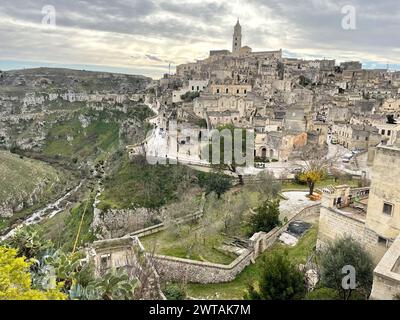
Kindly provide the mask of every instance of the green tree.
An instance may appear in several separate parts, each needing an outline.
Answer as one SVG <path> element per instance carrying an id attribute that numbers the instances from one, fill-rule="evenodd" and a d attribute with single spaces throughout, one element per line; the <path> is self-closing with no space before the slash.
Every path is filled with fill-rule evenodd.
<path id="1" fill-rule="evenodd" d="M 347 266 L 351 266 L 355 268 L 356 290 L 363 294 L 367 299 L 369 296 L 371 291 L 373 278 L 373 262 L 370 256 L 360 244 L 350 237 L 344 237 L 330 244 L 323 250 L 319 253 L 319 257 L 321 272 L 321 279 L 322 285 L 337 290 L 342 298 L 342 299 L 346 300 L 350 299 L 353 291 L 353 289 L 343 289 L 342 282 L 346 274 L 342 272 L 343 267 Z"/>
<path id="2" fill-rule="evenodd" d="M 31 262 L 26 260 L 26 257 L 17 257 L 17 250 L 3 247 L 0 247 L 0 300 L 63 300 L 67 298 L 67 296 L 59 291 L 58 288 L 44 291 L 36 290 L 31 288 L 32 281 L 30 272 Z"/>
<path id="3" fill-rule="evenodd" d="M 259 281 L 258 289 L 256 289 L 252 286 L 249 286 L 247 294 L 245 295 L 245 299 L 254 300 L 296 300 L 301 299 L 304 297 L 306 290 L 305 285 L 304 276 L 296 266 L 289 259 L 286 252 L 281 252 L 279 251 L 269 255 L 265 258 L 262 275 Z"/>
<path id="4" fill-rule="evenodd" d="M 250 233 L 253 233 L 262 231 L 267 232 L 271 231 L 275 227 L 280 225 L 279 214 L 280 214 L 279 207 L 279 199 L 274 200 L 267 200 L 262 203 L 259 207 L 255 209 L 255 213 L 250 217 L 250 223 L 249 221 L 250 229 Z"/>
<path id="5" fill-rule="evenodd" d="M 231 182 L 229 177 L 221 173 L 212 173 L 210 174 L 206 174 L 202 179 L 200 183 L 200 184 L 205 190 L 207 194 L 214 192 L 217 194 L 218 199 L 220 199 L 221 195 L 225 193 L 231 186 Z"/>

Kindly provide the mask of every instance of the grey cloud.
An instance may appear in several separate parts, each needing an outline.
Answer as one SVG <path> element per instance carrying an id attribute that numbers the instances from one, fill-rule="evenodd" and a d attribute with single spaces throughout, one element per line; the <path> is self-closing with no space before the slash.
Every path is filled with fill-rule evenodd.
<path id="1" fill-rule="evenodd" d="M 270 0 L 266 1 L 258 0 L 250 0 L 254 5 L 267 8 L 273 11 L 276 15 L 282 19 L 282 26 L 286 23 L 297 28 L 297 32 L 294 45 L 324 46 L 328 46 L 345 49 L 349 47 L 359 47 L 363 49 L 373 47 L 377 49 L 381 47 L 394 47 L 399 46 L 400 37 L 396 36 L 396 30 L 400 30 L 400 2 L 397 0 L 386 0 L 382 1 L 368 0 L 342 0 L 338 1 L 328 0 L 322 1 L 312 0 L 298 1 L 290 0 L 286 1 Z M 341 28 L 341 21 L 344 16 L 341 12 L 341 8 L 346 5 L 351 5 L 355 7 L 357 20 L 357 29 L 349 31 Z"/>
<path id="2" fill-rule="evenodd" d="M 2 0 L 0 4 L 0 18 L 9 17 L 16 20 L 39 24 L 43 17 L 41 10 L 44 5 L 52 5 L 57 9 L 57 26 L 78 29 L 114 33 L 117 37 L 106 35 L 88 40 L 105 42 L 112 38 L 114 42 L 106 43 L 111 48 L 103 53 L 111 57 L 114 49 L 119 52 L 122 44 L 129 46 L 129 41 L 137 41 L 138 46 L 142 44 L 141 39 L 156 39 L 154 43 L 155 48 L 147 53 L 126 51 L 126 57 L 132 57 L 129 61 L 146 61 L 150 64 L 168 65 L 169 60 L 179 62 L 183 60 L 199 58 L 207 53 L 207 49 L 218 49 L 229 48 L 234 20 L 230 23 L 225 21 L 234 16 L 232 0 L 225 0 L 210 2 L 201 2 L 158 0 Z M 309 56 L 322 54 L 329 56 L 342 51 L 344 56 L 354 54 L 361 59 L 368 54 L 390 60 L 395 58 L 394 50 L 400 47 L 398 32 L 400 28 L 400 0 L 394 0 L 246 0 L 238 2 L 244 34 L 244 44 L 260 49 L 285 49 L 292 55 L 296 55 L 296 50 L 307 49 L 311 51 Z M 60 60 L 75 53 L 75 59 L 79 59 L 80 55 L 90 58 L 91 50 L 84 48 L 85 52 L 79 53 L 79 44 L 74 43 L 62 32 L 58 35 L 52 34 L 52 46 L 46 38 L 41 39 L 39 35 L 29 35 L 29 31 L 14 28 L 14 26 L 2 26 L 0 19 L 1 58 L 17 56 L 25 58 L 37 56 L 44 50 L 48 50 L 54 58 Z M 343 16 L 340 10 L 343 5 L 353 4 L 357 10 L 357 30 L 346 31 L 341 28 L 341 20 Z M 247 9 L 259 18 L 256 23 L 249 18 Z M 246 6 L 246 10 L 240 10 L 240 5 Z M 192 52 L 198 52 L 199 56 L 192 56 Z"/>
<path id="3" fill-rule="evenodd" d="M 197 16 L 204 21 L 208 21 L 217 15 L 223 14 L 224 10 L 224 6 L 214 4 L 208 5 L 193 5 L 185 4 L 179 5 L 171 3 L 147 0 L 116 0 L 112 1 L 98 0 L 80 0 L 76 1 L 46 0 L 40 0 L 36 1 L 30 0 L 6 0 L 0 4 L 0 13 L 6 14 L 14 18 L 20 19 L 34 23 L 40 23 L 43 17 L 41 11 L 43 6 L 48 5 L 52 5 L 55 7 L 57 16 L 57 26 L 75 27 L 84 29 L 150 36 L 159 36 L 168 37 L 172 36 L 178 39 L 192 38 L 201 38 L 201 36 L 191 36 L 201 34 L 209 36 L 218 34 L 218 30 L 211 27 L 206 29 L 198 25 L 194 29 L 192 23 L 192 19 Z M 153 14 L 160 13 L 171 12 L 188 16 L 187 20 L 183 18 L 167 21 L 160 21 L 156 19 L 145 19 Z M 187 32 L 191 30 L 195 32 Z"/>

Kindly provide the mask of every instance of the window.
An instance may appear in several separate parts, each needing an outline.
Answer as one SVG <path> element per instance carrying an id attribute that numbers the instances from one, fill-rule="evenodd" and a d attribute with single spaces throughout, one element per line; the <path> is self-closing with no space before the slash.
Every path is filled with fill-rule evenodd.
<path id="1" fill-rule="evenodd" d="M 217 92 L 218 95 L 220 92 L 220 90 L 218 88 L 216 92 Z"/>
<path id="2" fill-rule="evenodd" d="M 226 91 L 227 95 L 229 93 L 229 89 L 227 87 Z"/>
<path id="3" fill-rule="evenodd" d="M 388 203 L 384 203 L 383 208 L 383 213 L 388 215 L 392 215 L 393 209 L 393 205 Z"/>
<path id="4" fill-rule="evenodd" d="M 391 134 L 391 130 L 388 130 L 387 135 L 390 136 Z"/>
<path id="5" fill-rule="evenodd" d="M 386 130 L 382 129 L 381 134 L 384 135 L 385 135 L 385 131 Z"/>
<path id="6" fill-rule="evenodd" d="M 194 91 L 194 86 L 192 86 L 192 91 Z"/>
<path id="7" fill-rule="evenodd" d="M 201 90 L 200 89 L 199 85 L 198 87 L 197 85 L 197 91 Z"/>
<path id="8" fill-rule="evenodd" d="M 244 94 L 247 94 L 247 90 L 245 88 L 244 90 Z"/>
<path id="9" fill-rule="evenodd" d="M 100 258 L 100 266 L 101 272 L 102 272 L 110 267 L 111 259 L 111 255 L 109 254 L 105 254 L 107 255 L 102 255 Z"/>
<path id="10" fill-rule="evenodd" d="M 380 244 L 386 246 L 387 246 L 387 241 L 388 243 L 387 239 L 380 236 L 378 236 L 378 244 Z"/>
<path id="11" fill-rule="evenodd" d="M 237 90 L 237 94 L 241 93 L 240 92 L 238 88 Z"/>

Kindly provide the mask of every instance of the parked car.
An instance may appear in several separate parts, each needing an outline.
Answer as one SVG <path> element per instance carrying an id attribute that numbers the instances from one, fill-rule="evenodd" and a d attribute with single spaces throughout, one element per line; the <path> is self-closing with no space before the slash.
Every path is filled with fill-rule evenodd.
<path id="1" fill-rule="evenodd" d="M 353 149 L 352 152 L 355 156 L 356 155 L 362 152 L 362 150 L 358 149 Z"/>
<path id="2" fill-rule="evenodd" d="M 303 171 L 302 168 L 298 167 L 296 168 L 291 169 L 290 173 L 291 172 L 293 174 L 297 174 L 302 172 Z"/>
<path id="3" fill-rule="evenodd" d="M 342 157 L 342 162 L 345 163 L 349 163 L 353 156 L 353 153 L 349 154 L 347 154 Z"/>

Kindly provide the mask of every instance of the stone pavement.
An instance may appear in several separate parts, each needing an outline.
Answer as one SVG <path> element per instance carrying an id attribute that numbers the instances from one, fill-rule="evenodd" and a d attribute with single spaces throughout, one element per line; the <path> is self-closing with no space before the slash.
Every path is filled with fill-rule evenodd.
<path id="1" fill-rule="evenodd" d="M 280 205 L 280 219 L 283 220 L 286 216 L 288 220 L 289 219 L 302 210 L 307 207 L 320 203 L 320 201 L 312 201 L 306 197 L 309 192 L 297 191 L 292 192 L 283 192 L 284 197 L 289 200 L 281 200 Z"/>

